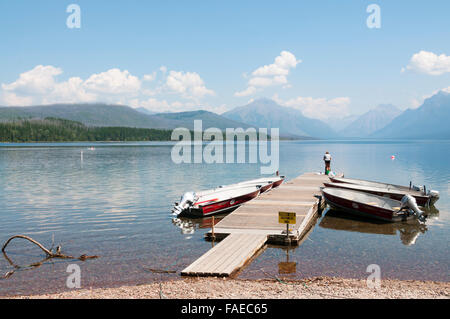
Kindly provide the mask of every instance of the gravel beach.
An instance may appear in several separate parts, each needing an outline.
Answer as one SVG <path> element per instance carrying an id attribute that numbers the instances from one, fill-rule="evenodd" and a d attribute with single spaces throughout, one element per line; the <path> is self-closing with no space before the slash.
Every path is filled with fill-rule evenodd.
<path id="1" fill-rule="evenodd" d="M 385 280 L 381 280 L 381 289 L 368 288 L 365 280 L 357 279 L 348 279 L 328 277 L 315 277 L 299 281 L 261 280 L 248 280 L 213 278 L 191 278 L 134 286 L 126 286 L 115 288 L 77 289 L 61 293 L 15 297 L 25 299 L 29 298 L 38 299 L 156 299 L 160 298 L 179 299 L 204 299 L 208 298 L 231 299 L 237 298 L 250 299 L 254 298 L 265 299 L 297 299 L 359 298 L 370 299 L 377 298 L 390 299 L 394 298 L 411 299 L 450 299 L 450 283 L 446 282 Z"/>

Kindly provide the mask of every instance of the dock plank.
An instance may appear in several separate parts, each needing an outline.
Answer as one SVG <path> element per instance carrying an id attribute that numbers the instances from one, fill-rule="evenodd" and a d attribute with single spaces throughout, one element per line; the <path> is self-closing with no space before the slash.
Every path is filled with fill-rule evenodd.
<path id="1" fill-rule="evenodd" d="M 247 244 L 248 234 L 231 234 L 228 239 L 227 243 L 227 247 L 221 251 L 221 255 L 217 254 L 212 258 L 210 262 L 203 266 L 205 273 L 217 273 L 213 271 L 221 265 L 222 265 L 229 260 L 233 258 L 233 254 L 234 254 L 241 249 L 243 249 L 242 244 Z"/>
<path id="2" fill-rule="evenodd" d="M 263 247 L 267 239 L 267 235 L 263 234 L 231 234 L 213 248 L 200 257 L 198 260 L 186 268 L 180 273 L 183 275 L 191 275 L 202 276 L 206 275 L 215 276 L 230 276 L 233 272 L 238 270 L 253 256 L 255 252 Z"/>

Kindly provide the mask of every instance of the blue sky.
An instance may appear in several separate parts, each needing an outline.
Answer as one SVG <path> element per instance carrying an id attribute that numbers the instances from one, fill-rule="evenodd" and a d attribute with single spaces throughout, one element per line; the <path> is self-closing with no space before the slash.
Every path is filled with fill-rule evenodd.
<path id="1" fill-rule="evenodd" d="M 0 53 L 0 105 L 23 105 L 62 102 L 91 102 L 100 101 L 146 107 L 155 111 L 179 111 L 203 108 L 220 113 L 260 97 L 272 98 L 281 104 L 300 109 L 307 115 L 328 121 L 352 114 L 360 114 L 382 103 L 391 103 L 403 109 L 420 105 L 424 98 L 441 89 L 450 89 L 450 1 L 251 1 L 76 1 L 18 1 L 0 2 L 0 37 L 2 45 Z M 65 11 L 70 4 L 78 4 L 81 10 L 81 28 L 67 28 L 66 21 L 70 14 Z M 366 9 L 372 3 L 380 7 L 381 28 L 368 28 Z"/>

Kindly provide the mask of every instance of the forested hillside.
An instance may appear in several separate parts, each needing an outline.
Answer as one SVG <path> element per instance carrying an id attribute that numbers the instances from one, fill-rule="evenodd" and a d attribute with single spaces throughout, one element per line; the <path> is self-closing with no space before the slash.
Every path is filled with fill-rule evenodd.
<path id="1" fill-rule="evenodd" d="M 123 127 L 89 127 L 79 122 L 49 117 L 44 119 L 28 119 L 5 122 L 0 122 L 0 142 L 54 142 L 77 141 L 161 141 L 170 140 L 172 131 L 168 130 Z"/>

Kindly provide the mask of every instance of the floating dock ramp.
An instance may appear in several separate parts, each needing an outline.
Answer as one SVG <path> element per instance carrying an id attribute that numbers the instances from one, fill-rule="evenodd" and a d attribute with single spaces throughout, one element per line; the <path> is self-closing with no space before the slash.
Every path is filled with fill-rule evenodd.
<path id="1" fill-rule="evenodd" d="M 180 273 L 184 276 L 231 276 L 236 273 L 250 261 L 254 255 L 267 244 L 295 245 L 299 243 L 308 230 L 314 223 L 323 204 L 320 195 L 320 187 L 329 180 L 328 176 L 315 173 L 306 173 L 296 178 L 290 180 L 275 188 L 246 203 L 222 219 L 214 228 L 214 239 L 211 231 L 206 234 L 206 239 L 222 240 Z M 290 225 L 289 237 L 286 233 L 286 225 L 279 223 L 278 215 L 280 211 L 296 213 L 296 225 Z"/>

